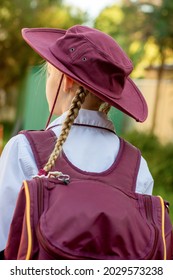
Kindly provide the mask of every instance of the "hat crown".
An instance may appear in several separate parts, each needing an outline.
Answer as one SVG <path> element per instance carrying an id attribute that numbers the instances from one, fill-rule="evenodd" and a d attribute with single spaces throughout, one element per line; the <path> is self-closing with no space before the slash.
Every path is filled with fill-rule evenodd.
<path id="1" fill-rule="evenodd" d="M 94 87 L 97 87 L 97 89 L 100 93 L 100 97 L 105 98 L 101 93 L 105 87 L 108 95 L 111 96 L 113 92 L 116 92 L 115 97 L 117 99 L 121 98 L 126 78 L 128 75 L 128 73 L 132 71 L 132 66 L 131 62 L 118 45 L 111 37 L 101 32 L 91 28 L 77 25 L 67 30 L 64 35 L 59 38 L 51 45 L 50 50 L 51 52 L 56 58 L 59 61 L 67 68 L 71 71 L 71 77 L 78 82 L 83 82 L 80 84 L 86 84 L 87 80 L 87 88 L 93 92 L 94 92 Z M 112 55 L 115 51 L 117 55 Z"/>
<path id="2" fill-rule="evenodd" d="M 69 41 L 69 45 L 71 41 L 71 45 L 72 47 L 73 43 L 78 43 L 79 46 L 86 42 L 91 45 L 102 55 L 106 56 L 107 60 L 114 64 L 115 64 L 116 68 L 120 68 L 127 76 L 131 73 L 133 69 L 133 65 L 130 59 L 114 39 L 108 35 L 96 29 L 91 28 L 87 26 L 76 25 L 70 28 L 69 28 L 65 34 L 60 40 L 66 41 L 67 40 Z"/>

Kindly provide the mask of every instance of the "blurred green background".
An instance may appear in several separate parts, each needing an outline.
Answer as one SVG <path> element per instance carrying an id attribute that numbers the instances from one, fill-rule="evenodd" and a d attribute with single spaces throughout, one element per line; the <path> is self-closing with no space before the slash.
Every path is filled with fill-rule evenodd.
<path id="1" fill-rule="evenodd" d="M 142 1 L 132 0 L 112 1 L 112 3 L 102 8 L 95 17 L 91 16 L 90 12 L 75 5 L 75 0 L 70 3 L 65 1 L 57 0 L 12 0 L 1 0 L 0 5 L 0 115 L 0 132 L 3 127 L 3 147 L 12 135 L 16 135 L 20 129 L 44 129 L 48 114 L 48 109 L 45 97 L 45 74 L 42 68 L 43 62 L 38 55 L 31 50 L 22 39 L 20 30 L 24 27 L 53 27 L 66 29 L 75 24 L 82 24 L 95 27 L 111 35 L 122 47 L 127 53 L 132 60 L 135 67 L 132 77 L 139 85 L 143 82 L 147 85 L 144 91 L 149 107 L 149 119 L 148 126 L 141 124 L 142 129 L 139 129 L 132 120 L 120 112 L 112 108 L 109 116 L 113 120 L 117 133 L 122 136 L 141 149 L 143 156 L 147 161 L 155 182 L 154 193 L 161 195 L 170 202 L 170 209 L 172 221 L 173 221 L 173 129 L 173 117 L 171 108 L 173 101 L 173 1 L 165 0 Z M 164 118 L 165 111 L 168 111 L 166 106 L 163 114 L 162 110 L 166 103 L 162 102 L 162 98 L 169 95 L 169 119 Z M 169 126 L 165 134 L 161 133 L 161 127 L 165 127 L 169 122 Z M 150 94 L 148 94 L 148 88 L 150 88 Z M 154 82 L 154 87 L 150 86 Z"/>

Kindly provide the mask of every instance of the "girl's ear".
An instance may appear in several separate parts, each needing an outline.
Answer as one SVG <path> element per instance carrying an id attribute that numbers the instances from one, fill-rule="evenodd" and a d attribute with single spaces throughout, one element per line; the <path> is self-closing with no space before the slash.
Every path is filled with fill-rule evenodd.
<path id="1" fill-rule="evenodd" d="M 75 81 L 66 75 L 64 75 L 64 79 L 63 88 L 64 92 L 69 92 L 69 90 L 73 87 L 74 83 L 74 82 Z"/>

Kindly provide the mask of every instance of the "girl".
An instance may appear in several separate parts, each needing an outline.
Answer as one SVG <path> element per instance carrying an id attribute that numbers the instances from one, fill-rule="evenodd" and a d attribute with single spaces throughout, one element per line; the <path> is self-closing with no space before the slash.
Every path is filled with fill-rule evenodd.
<path id="1" fill-rule="evenodd" d="M 106 117 L 111 105 L 117 108 L 138 121 L 143 122 L 147 116 L 147 106 L 142 94 L 129 77 L 133 68 L 132 63 L 117 43 L 109 36 L 95 29 L 84 26 L 77 25 L 70 28 L 66 31 L 64 30 L 44 28 L 24 29 L 22 33 L 24 38 L 29 45 L 47 61 L 47 67 L 48 75 L 46 87 L 46 94 L 50 111 L 59 117 L 47 127 L 53 130 L 58 139 L 55 149 L 50 158 L 43 171 L 46 173 L 54 163 L 61 151 L 62 147 L 69 161 L 80 169 L 86 171 L 100 173 L 110 168 L 116 159 L 120 148 L 120 139 L 114 132 L 114 128 L 112 122 Z M 30 179 L 39 172 L 38 171 L 32 151 L 28 142 L 24 135 L 19 134 L 11 139 L 5 147 L 0 160 L 0 251 L 4 251 L 8 235 L 10 223 L 12 218 L 18 193 L 24 179 Z M 146 162 L 141 155 L 136 185 L 136 192 L 140 193 L 151 194 L 153 187 L 153 180 Z"/>

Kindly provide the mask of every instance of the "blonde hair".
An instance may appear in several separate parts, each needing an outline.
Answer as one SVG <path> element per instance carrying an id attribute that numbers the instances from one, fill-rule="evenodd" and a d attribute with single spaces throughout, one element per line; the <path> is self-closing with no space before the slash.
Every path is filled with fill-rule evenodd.
<path id="1" fill-rule="evenodd" d="M 47 163 L 46 164 L 43 169 L 47 172 L 49 172 L 55 164 L 56 161 L 60 154 L 62 150 L 63 145 L 65 142 L 69 134 L 71 128 L 74 122 L 74 121 L 78 115 L 80 109 L 85 100 L 86 96 L 89 94 L 93 95 L 94 97 L 98 99 L 98 103 L 102 103 L 100 106 L 99 111 L 100 111 L 106 114 L 109 112 L 111 106 L 107 103 L 103 103 L 103 101 L 99 98 L 98 98 L 90 92 L 82 87 L 83 86 L 79 86 L 73 99 L 67 115 L 65 120 L 62 125 L 62 129 L 60 134 L 56 142 L 54 149 L 49 158 Z"/>
<path id="2" fill-rule="evenodd" d="M 69 134 L 71 127 L 74 122 L 74 121 L 78 115 L 80 109 L 85 100 L 85 98 L 89 92 L 89 91 L 80 86 L 78 90 L 77 90 L 74 98 L 73 99 L 66 118 L 62 126 L 62 129 L 59 138 L 58 138 L 53 151 L 50 156 L 48 160 L 48 161 L 44 167 L 45 172 L 49 172 L 54 165 L 57 159 L 61 152 L 63 145 L 65 142 Z"/>

